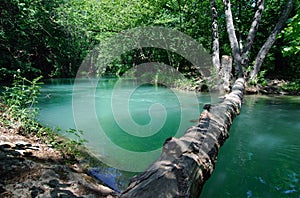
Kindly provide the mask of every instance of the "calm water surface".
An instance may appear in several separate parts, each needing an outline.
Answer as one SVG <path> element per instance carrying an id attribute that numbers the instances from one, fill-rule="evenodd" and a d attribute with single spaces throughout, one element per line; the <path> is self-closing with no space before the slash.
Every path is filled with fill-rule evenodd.
<path id="1" fill-rule="evenodd" d="M 267 97 L 247 96 L 240 115 L 236 118 L 230 131 L 230 136 L 222 147 L 218 157 L 216 168 L 212 176 L 205 185 L 200 198 L 213 197 L 293 197 L 300 198 L 300 97 Z"/>
<path id="2" fill-rule="evenodd" d="M 300 155 L 300 97 L 264 97 L 246 96 L 241 115 L 236 118 L 230 132 L 230 137 L 221 149 L 215 171 L 212 176 L 205 185 L 200 197 L 300 197 Z M 160 132 L 159 129 L 156 134 L 147 136 L 147 130 L 145 137 L 133 139 L 119 127 L 117 122 L 113 120 L 114 116 L 110 105 L 112 90 L 115 84 L 116 79 L 100 79 L 95 92 L 95 106 L 98 123 L 90 122 L 89 115 L 83 114 L 82 120 L 87 124 L 82 126 L 85 138 L 89 141 L 87 145 L 96 155 L 110 160 L 113 165 L 117 155 L 118 160 L 137 166 L 137 170 L 145 168 L 160 155 L 160 147 L 166 138 L 173 135 L 181 136 L 185 129 L 194 124 L 190 121 L 199 117 L 199 108 L 211 100 L 210 96 L 204 95 L 198 95 L 196 101 L 193 95 L 183 92 L 174 92 L 166 88 L 145 85 L 138 88 L 130 95 L 129 106 L 129 112 L 136 124 L 145 126 L 153 121 L 151 116 L 156 117 L 166 114 L 165 124 Z M 39 104 L 40 110 L 39 118 L 41 122 L 53 128 L 58 127 L 64 130 L 75 127 L 72 109 L 73 79 L 61 79 L 49 81 L 43 86 Z M 129 178 L 135 174 L 130 172 L 116 169 L 108 166 L 94 169 L 94 173 L 99 173 L 99 178 L 106 181 L 111 187 L 120 190 L 126 186 Z M 134 152 L 155 151 L 152 155 L 133 161 L 127 156 L 114 149 L 103 151 L 106 142 L 99 140 L 99 133 L 96 129 L 99 123 L 108 134 L 112 142 L 120 147 Z M 117 92 L 116 98 L 120 98 L 135 87 L 133 81 L 125 81 L 121 92 Z M 82 94 L 87 97 L 86 91 L 90 85 L 83 80 L 82 85 Z M 180 129 L 182 133 L 174 134 L 181 119 L 180 115 L 184 115 Z M 121 118 L 128 119 L 128 114 L 121 114 Z M 165 108 L 152 106 L 159 103 Z M 130 120 L 129 125 L 124 127 L 130 128 Z M 178 97 L 182 98 L 180 103 Z M 153 112 L 148 112 L 152 108 Z"/>
<path id="3" fill-rule="evenodd" d="M 162 87 L 155 87 L 148 84 L 137 86 L 136 82 L 132 80 L 124 80 L 117 89 L 116 86 L 116 79 L 105 78 L 98 80 L 81 80 L 77 85 L 77 89 L 73 92 L 73 79 L 59 79 L 47 81 L 41 90 L 41 95 L 39 103 L 40 112 L 39 119 L 42 123 L 53 128 L 58 127 L 61 129 L 61 133 L 70 128 L 78 128 L 83 131 L 83 138 L 88 141 L 86 146 L 98 157 L 109 166 L 116 167 L 121 170 L 115 170 L 111 168 L 107 171 L 115 177 L 119 184 L 119 188 L 124 188 L 124 183 L 126 184 L 128 180 L 134 173 L 127 173 L 132 171 L 137 172 L 145 170 L 161 153 L 161 148 L 166 138 L 173 136 L 179 137 L 183 135 L 184 131 L 193 124 L 191 120 L 198 118 L 203 104 L 210 101 L 210 95 L 204 95 L 198 98 L 195 94 L 179 91 L 175 91 Z M 75 106 L 72 106 L 72 96 L 76 96 Z M 113 105 L 115 112 L 111 111 Z M 76 109 L 76 114 L 71 110 Z"/>

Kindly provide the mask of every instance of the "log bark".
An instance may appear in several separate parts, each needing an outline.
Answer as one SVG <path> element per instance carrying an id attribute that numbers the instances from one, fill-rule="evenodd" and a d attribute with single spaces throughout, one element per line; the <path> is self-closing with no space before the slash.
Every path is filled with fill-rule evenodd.
<path id="1" fill-rule="evenodd" d="M 158 160 L 148 167 L 146 171 L 132 179 L 128 187 L 121 195 L 121 197 L 141 197 L 145 198 L 149 197 L 199 197 L 203 186 L 205 182 L 213 172 L 216 162 L 218 152 L 221 146 L 229 135 L 229 129 L 235 116 L 239 114 L 242 102 L 244 86 L 245 82 L 243 78 L 239 78 L 235 83 L 230 94 L 227 95 L 223 102 L 216 104 L 208 104 L 204 106 L 204 111 L 201 113 L 198 124 L 186 130 L 185 135 L 178 139 L 174 137 L 168 138 L 164 144 L 162 153 Z"/>

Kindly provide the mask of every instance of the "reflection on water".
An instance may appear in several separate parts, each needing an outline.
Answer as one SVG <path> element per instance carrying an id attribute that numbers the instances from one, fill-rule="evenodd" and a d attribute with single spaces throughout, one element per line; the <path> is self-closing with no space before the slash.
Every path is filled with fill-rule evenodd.
<path id="1" fill-rule="evenodd" d="M 300 161 L 300 124 L 300 97 L 266 97 L 246 96 L 241 113 L 235 120 L 230 132 L 230 136 L 221 149 L 215 171 L 212 176 L 205 185 L 200 198 L 211 197 L 300 197 L 300 171 L 299 167 Z"/>

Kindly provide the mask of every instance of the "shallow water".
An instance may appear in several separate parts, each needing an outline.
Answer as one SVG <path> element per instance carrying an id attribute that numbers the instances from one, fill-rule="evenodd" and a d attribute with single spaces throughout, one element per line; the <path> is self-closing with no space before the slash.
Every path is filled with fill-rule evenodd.
<path id="1" fill-rule="evenodd" d="M 121 190 L 127 185 L 128 181 L 136 172 L 144 170 L 161 152 L 161 146 L 166 138 L 172 136 L 181 136 L 186 128 L 194 124 L 190 121 L 199 117 L 199 111 L 203 105 L 211 100 L 210 95 L 195 95 L 184 92 L 173 91 L 167 88 L 144 85 L 136 87 L 137 83 L 131 80 L 123 81 L 119 87 L 115 87 L 116 79 L 102 79 L 92 83 L 84 80 L 79 82 L 77 91 L 73 91 L 73 80 L 65 79 L 48 81 L 43 87 L 39 105 L 40 109 L 39 118 L 41 122 L 53 128 L 57 126 L 64 130 L 77 127 L 84 131 L 84 138 L 89 141 L 87 145 L 108 167 L 97 167 L 92 171 L 101 178 L 107 178 L 108 183 L 116 189 Z M 230 136 L 222 147 L 219 154 L 216 168 L 212 176 L 205 185 L 200 197 L 300 197 L 300 171 L 299 167 L 300 161 L 300 97 L 268 97 L 246 96 L 241 113 L 234 121 L 230 131 Z M 90 107 L 96 110 L 90 112 Z"/>

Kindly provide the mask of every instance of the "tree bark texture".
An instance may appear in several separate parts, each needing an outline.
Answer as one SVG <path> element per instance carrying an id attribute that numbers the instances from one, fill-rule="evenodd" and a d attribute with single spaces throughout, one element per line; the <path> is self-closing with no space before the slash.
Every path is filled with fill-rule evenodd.
<path id="1" fill-rule="evenodd" d="M 254 19 L 252 23 L 246 39 L 242 52 L 242 66 L 247 69 L 247 68 L 249 64 L 249 60 L 248 55 L 251 49 L 252 45 L 254 41 L 255 36 L 258 30 L 259 22 L 260 24 L 262 14 L 264 9 L 264 0 L 258 0 L 257 5 L 257 10 L 255 14 Z"/>
<path id="2" fill-rule="evenodd" d="M 240 37 L 240 46 L 239 44 L 236 34 L 233 22 L 233 18 L 231 10 L 231 5 L 230 0 L 223 0 L 224 8 L 225 8 L 226 24 L 230 42 L 232 50 L 232 54 L 234 58 L 234 60 L 236 71 L 238 76 L 241 77 L 243 76 L 243 68 L 247 68 L 249 64 L 249 60 L 248 55 L 253 44 L 255 36 L 258 30 L 258 26 L 264 9 L 264 0 L 258 0 L 257 3 L 257 10 L 254 16 L 254 18 L 248 33 L 244 46 L 242 46 L 242 42 Z"/>
<path id="3" fill-rule="evenodd" d="M 231 5 L 230 0 L 223 0 L 224 8 L 225 8 L 226 24 L 227 30 L 229 37 L 233 58 L 234 56 L 235 69 L 238 76 L 241 77 L 243 76 L 243 71 L 241 61 L 242 61 L 241 54 L 241 50 L 240 50 L 236 35 L 234 26 L 233 21 L 232 13 L 231 9 Z"/>
<path id="4" fill-rule="evenodd" d="M 213 65 L 216 70 L 216 74 L 218 75 L 220 71 L 220 62 L 219 47 L 219 43 L 218 26 L 218 21 L 217 10 L 215 0 L 210 0 L 210 4 L 212 21 L 212 61 Z"/>
<path id="5" fill-rule="evenodd" d="M 253 69 L 251 72 L 250 77 L 251 79 L 255 79 L 257 75 L 260 70 L 262 64 L 266 56 L 266 55 L 273 45 L 276 39 L 277 34 L 280 32 L 289 16 L 290 13 L 293 7 L 294 1 L 295 0 L 288 0 L 285 8 L 282 13 L 280 18 L 275 27 L 262 47 L 258 53 L 256 57 L 255 64 Z"/>
<path id="6" fill-rule="evenodd" d="M 230 90 L 230 80 L 232 68 L 232 57 L 227 55 L 223 55 L 222 58 L 221 63 L 220 78 L 222 82 L 222 89 L 226 92 L 228 93 Z"/>
<path id="7" fill-rule="evenodd" d="M 204 109 L 200 116 L 198 124 L 187 129 L 184 136 L 178 139 L 174 137 L 169 138 L 165 141 L 161 155 L 158 160 L 148 167 L 146 171 L 139 175 L 134 177 L 131 181 L 128 188 L 121 194 L 121 197 L 141 197 L 145 198 L 160 197 L 199 197 L 203 186 L 205 182 L 211 175 L 214 169 L 218 152 L 221 146 L 229 135 L 229 129 L 235 116 L 239 114 L 242 102 L 244 86 L 245 82 L 243 78 L 238 78 L 234 84 L 231 93 L 227 95 L 223 101 L 217 104 L 208 104 L 204 106 Z"/>

